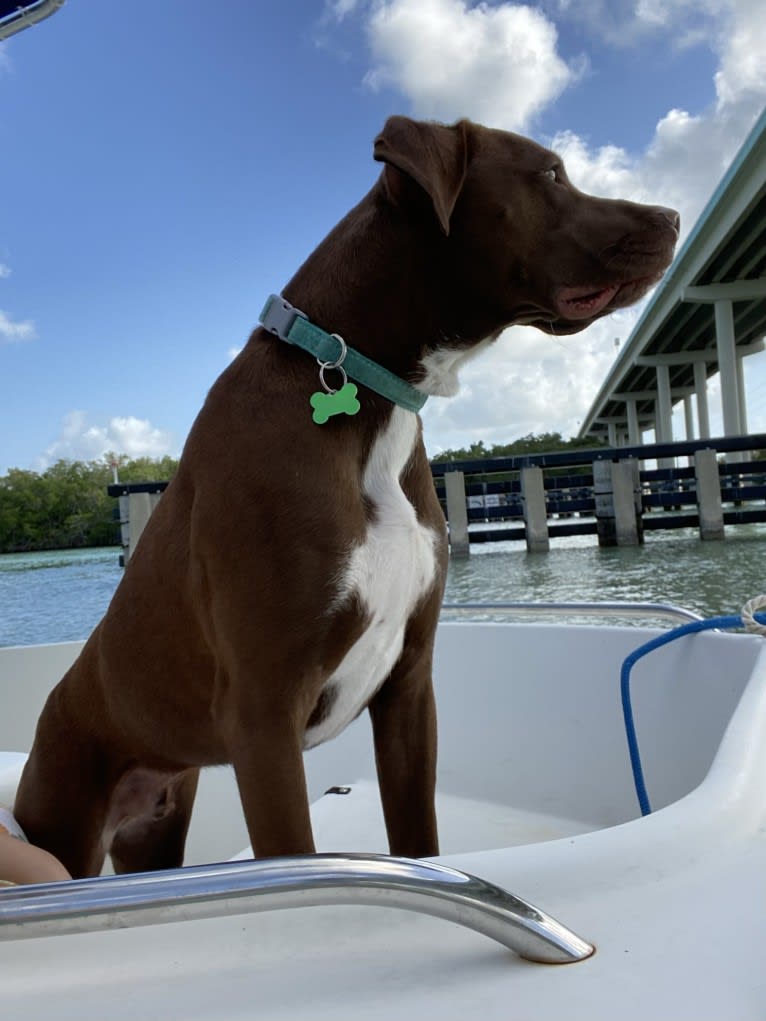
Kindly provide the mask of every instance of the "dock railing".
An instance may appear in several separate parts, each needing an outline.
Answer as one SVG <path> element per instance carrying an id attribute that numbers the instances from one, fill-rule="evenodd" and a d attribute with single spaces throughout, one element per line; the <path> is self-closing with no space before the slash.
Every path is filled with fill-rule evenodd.
<path id="1" fill-rule="evenodd" d="M 468 553 L 471 544 L 509 540 L 524 540 L 530 553 L 548 551 L 551 536 L 596 535 L 601 546 L 641 544 L 647 530 L 697 527 L 702 540 L 725 538 L 725 526 L 766 521 L 766 459 L 753 458 L 753 451 L 766 451 L 766 433 L 637 446 L 605 447 L 431 464 L 434 484 L 448 523 L 451 553 Z M 162 482 L 114 483 L 107 488 L 110 495 L 118 499 L 124 562 L 128 560 L 147 521 L 168 483 Z"/>
<path id="2" fill-rule="evenodd" d="M 766 521 L 766 460 L 754 459 L 752 451 L 766 450 L 766 433 L 637 446 L 605 447 L 432 464 L 435 486 L 449 524 L 451 553 L 467 553 L 472 543 L 525 539 L 529 552 L 547 551 L 551 537 L 593 533 L 601 546 L 641 544 L 646 530 L 698 527 L 701 539 L 724 539 L 724 526 Z M 680 466 L 680 459 L 691 462 Z"/>

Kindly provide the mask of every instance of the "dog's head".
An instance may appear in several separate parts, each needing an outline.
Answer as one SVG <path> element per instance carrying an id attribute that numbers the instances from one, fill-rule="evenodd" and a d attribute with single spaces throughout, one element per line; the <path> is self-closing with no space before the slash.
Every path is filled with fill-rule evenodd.
<path id="1" fill-rule="evenodd" d="M 567 334 L 582 330 L 598 318 L 637 301 L 661 277 L 671 261 L 678 236 L 679 215 L 672 209 L 586 195 L 571 184 L 559 156 L 525 137 L 464 121 L 448 126 L 391 116 L 375 143 L 375 159 L 384 162 L 383 183 L 388 200 L 407 216 L 431 219 L 435 257 L 444 279 L 445 339 L 473 343 L 514 323 L 532 325 L 551 334 Z"/>

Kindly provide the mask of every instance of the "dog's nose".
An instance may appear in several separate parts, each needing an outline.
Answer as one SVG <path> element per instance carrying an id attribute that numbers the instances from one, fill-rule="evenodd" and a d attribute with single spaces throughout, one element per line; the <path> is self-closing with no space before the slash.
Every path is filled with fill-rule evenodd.
<path id="1" fill-rule="evenodd" d="M 680 228 L 680 215 L 676 210 L 666 207 L 656 206 L 655 210 L 659 215 L 669 222 L 672 228 L 678 233 Z"/>

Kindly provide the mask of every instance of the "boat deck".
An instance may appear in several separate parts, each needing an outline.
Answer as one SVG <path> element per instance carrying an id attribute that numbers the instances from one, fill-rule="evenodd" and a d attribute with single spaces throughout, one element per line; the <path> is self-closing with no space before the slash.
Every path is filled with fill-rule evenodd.
<path id="1" fill-rule="evenodd" d="M 444 793 L 437 795 L 441 855 L 459 854 L 488 849 L 542 843 L 592 831 L 596 827 L 589 822 L 535 812 L 499 803 Z M 348 851 L 387 854 L 388 847 L 378 788 L 375 782 L 366 779 L 336 789 L 344 793 L 328 792 L 311 805 L 312 824 L 318 852 Z M 234 856 L 234 861 L 252 857 L 249 847 Z"/>

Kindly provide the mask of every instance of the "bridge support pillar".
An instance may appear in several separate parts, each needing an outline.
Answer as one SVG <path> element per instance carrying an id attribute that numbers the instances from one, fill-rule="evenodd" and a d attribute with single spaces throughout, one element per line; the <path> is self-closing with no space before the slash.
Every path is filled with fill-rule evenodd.
<path id="1" fill-rule="evenodd" d="M 628 546 L 643 544 L 643 528 L 641 512 L 641 498 L 639 465 L 635 457 L 616 462 L 602 461 L 593 461 L 594 492 L 598 540 L 600 546 Z"/>
<path id="2" fill-rule="evenodd" d="M 685 440 L 691 440 L 695 439 L 695 429 L 693 409 L 691 395 L 686 395 L 683 399 L 685 428 Z"/>
<path id="3" fill-rule="evenodd" d="M 627 399 L 626 404 L 628 431 L 628 440 L 631 445 L 640 445 L 642 441 L 642 435 L 639 422 L 637 406 L 637 401 L 634 399 Z"/>
<path id="4" fill-rule="evenodd" d="M 700 438 L 705 439 L 710 438 L 710 426 L 707 395 L 707 366 L 704 361 L 698 360 L 693 363 L 694 385 L 696 397 L 698 433 Z"/>
<path id="5" fill-rule="evenodd" d="M 450 554 L 454 556 L 468 555 L 470 551 L 465 483 L 464 473 L 460 471 L 447 471 L 444 476 L 447 510 Z"/>
<path id="6" fill-rule="evenodd" d="M 735 334 L 733 316 L 733 302 L 727 299 L 720 299 L 715 302 L 716 348 L 719 366 L 724 430 L 724 436 L 735 436 L 741 434 L 740 421 L 740 407 Z"/>
<path id="7" fill-rule="evenodd" d="M 725 537 L 719 475 L 716 451 L 711 449 L 695 451 L 694 458 L 699 527 L 699 532 L 701 540 L 719 540 Z"/>
<path id="8" fill-rule="evenodd" d="M 525 535 L 527 551 L 532 553 L 543 552 L 548 552 L 550 547 L 543 476 L 543 470 L 537 466 L 521 468 L 520 477 L 525 527 Z"/>
<path id="9" fill-rule="evenodd" d="M 669 443 L 673 442 L 672 417 L 672 396 L 670 382 L 670 372 L 668 364 L 660 363 L 655 366 L 657 389 L 656 412 L 656 426 L 655 430 L 657 441 L 661 443 Z M 671 458 L 661 458 L 658 463 L 661 468 L 675 468 L 675 460 Z"/>
<path id="10" fill-rule="evenodd" d="M 716 350 L 719 368 L 724 432 L 725 437 L 742 435 L 743 431 L 740 414 L 744 399 L 740 394 L 740 383 L 742 373 L 737 364 L 736 339 L 733 315 L 733 302 L 729 299 L 717 299 L 714 304 L 716 335 Z M 737 462 L 743 459 L 742 452 L 733 452 L 726 455 L 726 462 Z"/>
<path id="11" fill-rule="evenodd" d="M 667 443 L 672 442 L 673 438 L 672 431 L 672 401 L 669 370 L 667 365 L 660 363 L 655 366 L 657 389 L 657 400 L 656 405 L 658 442 Z"/>
<path id="12" fill-rule="evenodd" d="M 740 431 L 742 435 L 748 434 L 747 410 L 747 406 L 744 377 L 744 357 L 738 354 L 736 362 L 738 393 L 739 419 Z"/>

